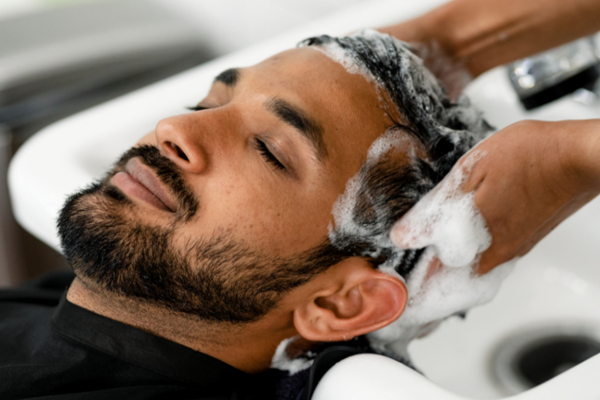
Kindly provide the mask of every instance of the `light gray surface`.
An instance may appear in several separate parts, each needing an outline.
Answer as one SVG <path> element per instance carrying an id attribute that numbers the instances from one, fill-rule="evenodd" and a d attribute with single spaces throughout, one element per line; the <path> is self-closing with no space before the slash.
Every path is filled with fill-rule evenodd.
<path id="1" fill-rule="evenodd" d="M 213 51 L 223 54 L 244 48 L 260 41 L 268 39 L 285 31 L 302 26 L 307 26 L 344 9 L 363 4 L 372 3 L 375 8 L 378 3 L 370 0 L 224 0 L 153 0 L 177 13 L 183 18 L 193 23 L 198 34 L 210 44 Z M 381 10 L 382 14 L 387 10 Z M 401 15 L 397 18 L 402 19 Z"/>
<path id="2" fill-rule="evenodd" d="M 172 52 L 179 48 L 195 47 L 199 40 L 191 24 L 165 11 L 164 7 L 147 0 L 114 0 L 110 1 L 78 4 L 68 7 L 50 8 L 2 20 L 0 26 L 0 90 L 35 79 L 98 64 L 107 64 L 116 59 L 134 59 L 142 55 L 148 60 L 148 53 L 153 52 L 155 58 L 159 59 L 167 52 Z"/>

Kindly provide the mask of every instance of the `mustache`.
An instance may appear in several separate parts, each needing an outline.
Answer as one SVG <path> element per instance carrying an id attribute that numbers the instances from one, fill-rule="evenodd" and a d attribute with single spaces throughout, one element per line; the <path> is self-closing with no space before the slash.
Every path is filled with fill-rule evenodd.
<path id="1" fill-rule="evenodd" d="M 186 221 L 190 220 L 196 213 L 199 207 L 199 201 L 189 186 L 183 178 L 180 169 L 176 164 L 166 157 L 160 154 L 159 148 L 149 145 L 143 145 L 138 147 L 134 147 L 125 152 L 116 163 L 112 175 L 119 171 L 123 171 L 128 161 L 133 158 L 138 157 L 141 161 L 155 172 L 158 178 L 171 192 L 179 204 L 180 218 Z"/>

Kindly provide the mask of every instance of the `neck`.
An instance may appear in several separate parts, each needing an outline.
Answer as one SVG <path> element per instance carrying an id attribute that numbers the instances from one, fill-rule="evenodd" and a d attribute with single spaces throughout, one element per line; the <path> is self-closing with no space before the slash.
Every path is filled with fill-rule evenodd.
<path id="1" fill-rule="evenodd" d="M 67 294 L 67 300 L 72 303 L 95 313 L 177 343 L 216 358 L 247 373 L 256 373 L 268 368 L 276 348 L 281 341 L 297 334 L 293 326 L 291 313 L 284 315 L 280 312 L 267 315 L 256 322 L 241 324 L 215 323 L 204 321 L 195 317 L 173 312 L 141 300 L 128 298 L 105 290 L 77 277 L 73 282 Z"/>

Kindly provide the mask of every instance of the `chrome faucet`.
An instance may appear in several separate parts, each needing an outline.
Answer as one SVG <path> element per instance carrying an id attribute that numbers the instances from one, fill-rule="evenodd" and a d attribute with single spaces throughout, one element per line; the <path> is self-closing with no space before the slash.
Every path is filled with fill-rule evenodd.
<path id="1" fill-rule="evenodd" d="M 512 85 L 525 109 L 530 110 L 541 106 L 582 88 L 586 88 L 591 91 L 600 76 L 600 62 L 595 36 L 590 36 L 524 59 L 519 60 L 508 65 L 508 74 Z"/>

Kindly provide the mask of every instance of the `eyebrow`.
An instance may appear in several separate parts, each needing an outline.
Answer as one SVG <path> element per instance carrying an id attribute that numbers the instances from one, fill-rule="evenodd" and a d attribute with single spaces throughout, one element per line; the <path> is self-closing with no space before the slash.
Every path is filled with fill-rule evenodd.
<path id="1" fill-rule="evenodd" d="M 323 138 L 323 130 L 320 124 L 308 115 L 303 110 L 280 98 L 272 98 L 265 103 L 267 109 L 276 115 L 280 120 L 296 129 L 307 138 L 316 150 L 319 159 L 327 158 L 327 151 L 324 145 Z"/>
<path id="2" fill-rule="evenodd" d="M 327 150 L 324 144 L 323 137 L 323 129 L 321 125 L 300 108 L 280 98 L 272 98 L 266 102 L 266 109 L 275 114 L 279 119 L 298 130 L 302 135 L 308 139 L 315 149 L 318 157 L 321 160 L 327 157 Z M 220 82 L 229 87 L 235 87 L 239 80 L 240 76 L 240 72 L 238 68 L 230 68 L 222 72 L 215 77 L 214 82 Z"/>
<path id="3" fill-rule="evenodd" d="M 225 70 L 219 74 L 215 77 L 214 82 L 220 82 L 230 87 L 234 87 L 237 83 L 239 79 L 240 73 L 238 68 L 232 68 Z"/>

